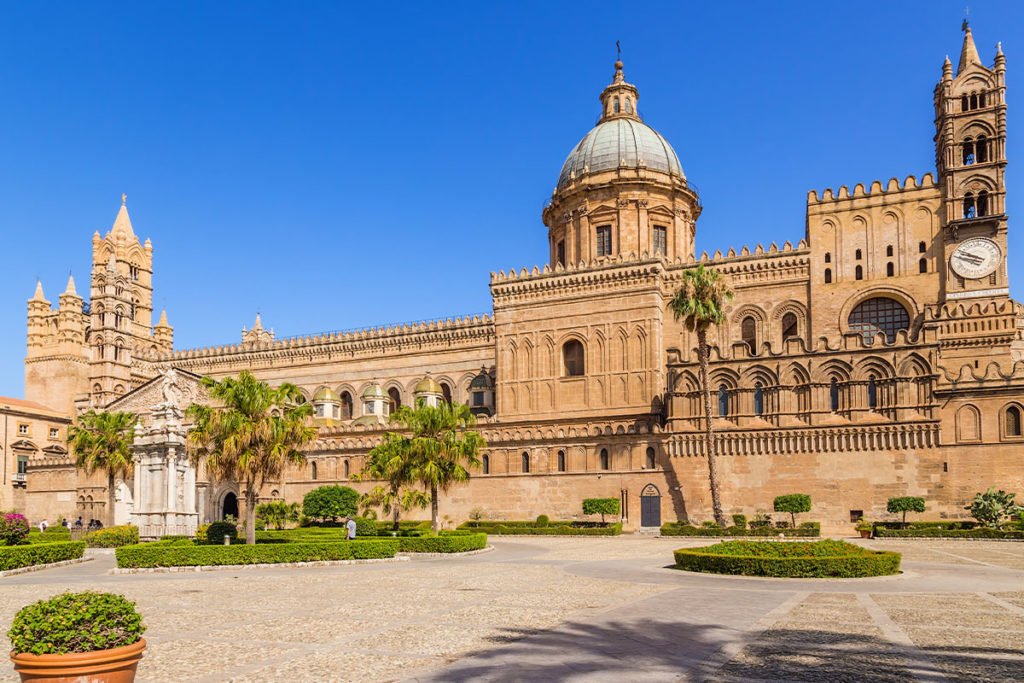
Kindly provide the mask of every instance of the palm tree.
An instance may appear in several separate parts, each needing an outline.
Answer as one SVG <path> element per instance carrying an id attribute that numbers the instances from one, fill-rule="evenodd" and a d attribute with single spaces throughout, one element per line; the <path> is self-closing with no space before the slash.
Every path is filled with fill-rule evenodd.
<path id="1" fill-rule="evenodd" d="M 362 496 L 360 502 L 364 509 L 380 507 L 385 514 L 392 514 L 394 531 L 399 529 L 400 513 L 417 507 L 423 510 L 429 503 L 429 498 L 422 490 L 407 487 L 415 482 L 415 463 L 411 439 L 389 431 L 382 443 L 371 450 L 362 471 L 351 478 L 355 482 L 371 480 L 382 481 L 387 485 L 378 485 Z"/>
<path id="2" fill-rule="evenodd" d="M 708 459 L 709 477 L 714 518 L 720 526 L 725 527 L 726 522 L 722 507 L 716 464 L 716 444 L 713 433 L 711 393 L 708 380 L 709 350 L 706 331 L 713 325 L 720 325 L 724 320 L 724 305 L 734 297 L 729 284 L 717 271 L 705 269 L 702 264 L 697 267 L 685 270 L 682 275 L 682 285 L 668 304 L 677 320 L 683 320 L 686 328 L 697 334 L 700 383 L 703 392 L 705 420 L 705 447 Z"/>
<path id="3" fill-rule="evenodd" d="M 392 421 L 401 425 L 410 432 L 408 447 L 413 461 L 413 478 L 429 490 L 431 507 L 432 529 L 435 533 L 439 530 L 438 513 L 438 493 L 447 491 L 453 484 L 468 480 L 470 475 L 467 467 L 480 467 L 479 451 L 487 446 L 479 432 L 466 429 L 475 425 L 475 417 L 466 404 L 441 402 L 437 407 L 424 405 L 421 401 L 414 409 L 402 405 L 392 416 Z"/>
<path id="4" fill-rule="evenodd" d="M 315 438 L 318 429 L 308 421 L 314 411 L 309 403 L 298 403 L 301 395 L 297 387 L 289 383 L 273 388 L 244 370 L 237 378 L 229 378 L 219 381 L 206 377 L 202 381 L 210 396 L 223 407 L 196 404 L 190 405 L 186 413 L 195 425 L 189 435 L 193 463 L 205 462 L 209 472 L 217 478 L 240 483 L 244 489 L 246 541 L 249 545 L 255 543 L 255 518 L 258 495 L 265 482 L 279 478 L 286 463 L 305 463 L 305 457 L 300 449 Z"/>
<path id="5" fill-rule="evenodd" d="M 125 481 L 131 476 L 133 469 L 133 462 L 131 450 L 137 416 L 128 412 L 98 412 L 91 410 L 79 416 L 78 423 L 69 429 L 68 439 L 69 447 L 74 455 L 76 467 L 83 469 L 90 475 L 95 471 L 102 470 L 107 473 L 109 503 L 107 524 L 112 526 L 114 522 L 115 483 L 118 477 Z"/>

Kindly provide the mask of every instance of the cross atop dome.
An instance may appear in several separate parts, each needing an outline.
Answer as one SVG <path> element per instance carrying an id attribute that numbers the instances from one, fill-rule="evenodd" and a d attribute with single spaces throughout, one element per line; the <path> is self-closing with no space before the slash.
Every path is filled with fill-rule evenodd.
<path id="1" fill-rule="evenodd" d="M 628 118 L 639 121 L 641 120 L 637 108 L 637 103 L 639 96 L 637 88 L 625 80 L 621 55 L 614 64 L 615 70 L 611 84 L 605 88 L 600 97 L 602 103 L 603 111 L 600 122 L 617 118 Z M 618 41 L 616 41 L 617 50 L 621 53 Z"/>

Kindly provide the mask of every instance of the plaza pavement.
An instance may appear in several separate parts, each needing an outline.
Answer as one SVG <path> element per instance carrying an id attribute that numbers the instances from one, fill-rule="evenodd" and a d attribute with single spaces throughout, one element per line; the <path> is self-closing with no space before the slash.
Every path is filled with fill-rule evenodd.
<path id="1" fill-rule="evenodd" d="M 904 575 L 877 579 L 787 580 L 698 575 L 669 569 L 672 549 L 710 541 L 651 537 L 585 538 L 492 538 L 496 551 L 468 557 L 417 560 L 401 563 L 289 569 L 277 568 L 199 573 L 112 575 L 113 555 L 97 552 L 96 561 L 0 579 L 0 625 L 5 633 L 15 611 L 25 603 L 66 590 L 111 590 L 136 600 L 147 624 L 149 647 L 139 670 L 139 681 L 681 681 L 1018 681 L 1024 679 L 1024 544 L 968 541 L 869 542 L 870 546 L 904 553 Z M 0 680 L 17 680 L 5 663 Z"/>

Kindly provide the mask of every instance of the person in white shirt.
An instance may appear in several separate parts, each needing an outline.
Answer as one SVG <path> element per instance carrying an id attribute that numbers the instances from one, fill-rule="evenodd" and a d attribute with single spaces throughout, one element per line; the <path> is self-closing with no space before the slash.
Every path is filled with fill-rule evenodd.
<path id="1" fill-rule="evenodd" d="M 345 524 L 347 531 L 346 540 L 354 540 L 356 537 L 356 530 L 357 526 L 355 520 L 349 517 L 350 518 L 346 518 L 346 524 Z"/>

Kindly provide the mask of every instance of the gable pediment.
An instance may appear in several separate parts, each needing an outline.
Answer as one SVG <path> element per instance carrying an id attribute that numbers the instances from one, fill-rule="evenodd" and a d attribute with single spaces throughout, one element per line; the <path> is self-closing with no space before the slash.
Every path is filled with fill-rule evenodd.
<path id="1" fill-rule="evenodd" d="M 128 393 L 114 400 L 104 408 L 108 411 L 117 411 L 130 412 L 145 418 L 159 405 L 172 405 L 184 412 L 192 403 L 209 403 L 208 391 L 201 385 L 201 377 L 194 373 L 175 368 L 170 368 Z"/>
<path id="2" fill-rule="evenodd" d="M 33 451 L 38 450 L 36 445 L 32 442 L 25 439 L 24 439 L 11 443 L 10 446 L 12 449 L 25 450 L 31 450 Z"/>
<path id="3" fill-rule="evenodd" d="M 648 215 L 656 215 L 663 216 L 670 219 L 674 218 L 675 214 L 670 207 L 663 205 L 656 205 L 648 209 Z"/>

